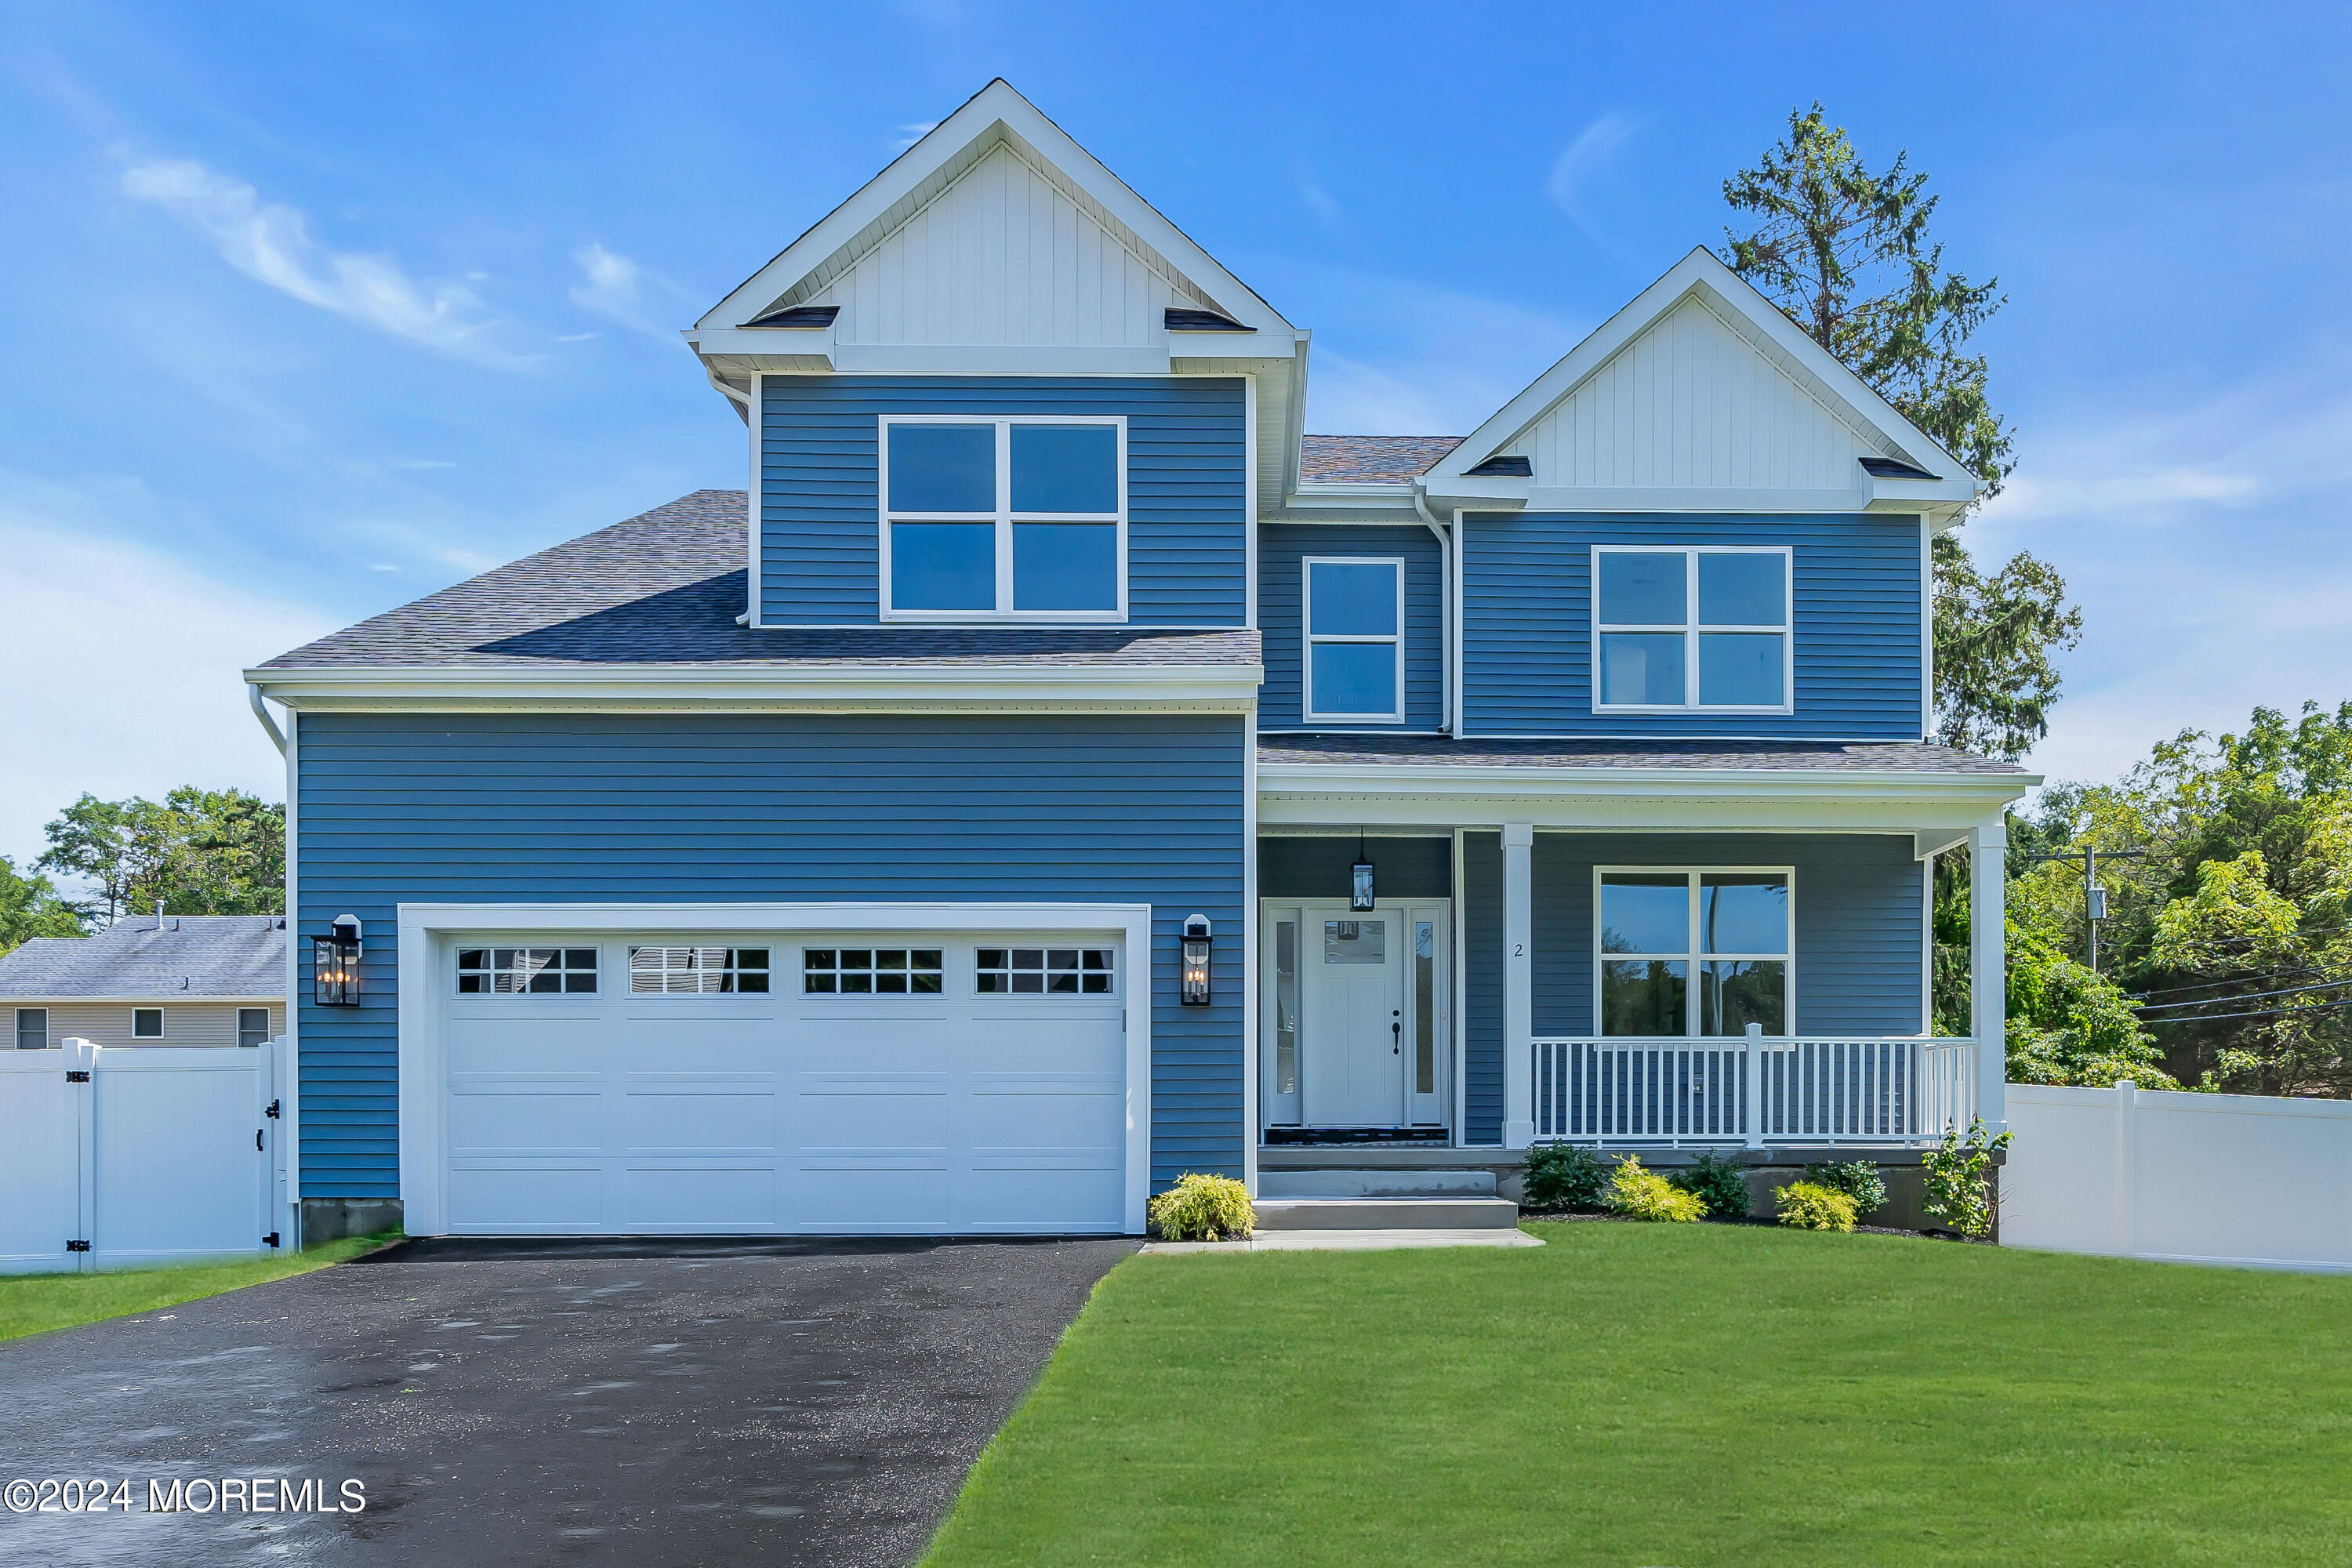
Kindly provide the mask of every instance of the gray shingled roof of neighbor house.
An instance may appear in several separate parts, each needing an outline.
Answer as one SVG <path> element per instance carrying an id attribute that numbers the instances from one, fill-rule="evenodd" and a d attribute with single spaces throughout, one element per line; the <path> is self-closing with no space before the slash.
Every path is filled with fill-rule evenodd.
<path id="1" fill-rule="evenodd" d="M 1822 771 L 2023 775 L 2026 770 L 1938 744 L 1921 742 L 1736 741 L 1511 741 L 1409 736 L 1301 734 L 1261 739 L 1260 763 L 1315 763 L 1349 765 L 1446 765 L 1485 767 Z"/>
<path id="2" fill-rule="evenodd" d="M 1303 480 L 1325 483 L 1403 483 L 1428 470 L 1465 440 L 1464 437 L 1385 437 L 1306 435 L 1301 437 L 1300 476 Z"/>
<path id="3" fill-rule="evenodd" d="M 160 924 L 154 913 L 128 914 L 106 931 L 87 938 L 35 938 L 0 958 L 0 998 L 121 997 L 184 1000 L 209 997 L 256 997 L 282 995 L 286 989 L 286 935 L 281 916 L 173 915 L 166 910 Z"/>
<path id="4" fill-rule="evenodd" d="M 614 664 L 929 666 L 1249 666 L 1260 661 L 1256 631 L 1171 632 L 1129 627 L 877 627 L 753 630 L 735 624 L 747 604 L 747 496 L 743 491 L 704 490 L 489 572 L 286 653 L 260 667 L 266 669 L 387 668 L 572 668 Z"/>

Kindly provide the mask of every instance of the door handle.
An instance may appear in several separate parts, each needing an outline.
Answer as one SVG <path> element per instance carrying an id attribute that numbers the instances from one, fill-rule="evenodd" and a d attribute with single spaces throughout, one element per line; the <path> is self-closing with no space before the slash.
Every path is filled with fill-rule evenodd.
<path id="1" fill-rule="evenodd" d="M 1402 1026 L 1401 1022 L 1392 1022 L 1392 1054 L 1401 1054 L 1401 1043 Z"/>

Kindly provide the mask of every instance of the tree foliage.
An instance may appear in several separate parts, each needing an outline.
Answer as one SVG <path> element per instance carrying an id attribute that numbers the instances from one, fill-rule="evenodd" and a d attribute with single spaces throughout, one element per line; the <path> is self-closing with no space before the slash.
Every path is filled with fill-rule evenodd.
<path id="1" fill-rule="evenodd" d="M 46 827 L 50 847 L 37 861 L 39 868 L 83 878 L 92 889 L 81 912 L 106 924 L 134 910 L 163 908 L 183 913 L 231 914 L 282 912 L 285 867 L 285 808 L 236 789 L 213 790 L 189 785 L 173 789 L 160 804 L 139 797 L 110 802 L 85 794 Z"/>
<path id="2" fill-rule="evenodd" d="M 1936 658 L 1934 696 L 1937 734 L 1946 743 L 1979 754 L 2014 761 L 2045 736 L 2061 680 L 2053 657 L 2076 646 L 2083 627 L 2081 611 L 2066 602 L 2064 580 L 2048 563 L 2021 552 L 1993 574 L 1980 574 L 1958 541 L 1947 532 L 1934 539 L 1933 643 Z"/>
<path id="3" fill-rule="evenodd" d="M 61 898 L 47 879 L 36 873 L 20 873 L 10 858 L 0 855 L 0 954 L 5 954 L 34 937 L 76 937 L 86 933 L 80 911 Z"/>

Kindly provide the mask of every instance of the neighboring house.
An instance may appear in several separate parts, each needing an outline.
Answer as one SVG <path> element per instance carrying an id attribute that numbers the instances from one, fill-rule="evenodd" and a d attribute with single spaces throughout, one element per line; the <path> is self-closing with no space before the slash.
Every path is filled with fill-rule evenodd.
<path id="1" fill-rule="evenodd" d="M 12 1043 L 18 1049 L 52 1048 L 68 1038 L 85 1038 L 101 1047 L 258 1046 L 284 1033 L 287 971 L 285 920 L 278 916 L 172 915 L 130 914 L 89 938 L 33 938 L 0 958 L 0 1011 L 9 1016 Z"/>
<path id="2" fill-rule="evenodd" d="M 1465 439 L 1304 435 L 1308 339 L 1003 82 L 991 85 L 720 302 L 687 335 L 714 390 L 746 425 L 750 492 L 703 490 L 324 638 L 248 672 L 257 710 L 285 710 L 297 935 L 360 924 L 357 994 L 322 1006 L 300 969 L 299 1172 L 308 1236 L 404 1218 L 412 1232 L 1137 1231 L 1147 1194 L 1180 1174 L 1368 1161 L 1502 1164 L 1539 1138 L 1899 1146 L 1973 1110 L 2001 1118 L 1999 982 L 1981 987 L 1975 1041 L 1928 1040 L 1929 858 L 1968 854 L 1979 899 L 1999 909 L 2003 809 L 2037 780 L 1930 741 L 1929 546 L 1979 491 L 1956 462 L 1703 249 L 1694 251 Z M 2000 974 L 1999 921 L 1979 922 L 1977 973 Z"/>

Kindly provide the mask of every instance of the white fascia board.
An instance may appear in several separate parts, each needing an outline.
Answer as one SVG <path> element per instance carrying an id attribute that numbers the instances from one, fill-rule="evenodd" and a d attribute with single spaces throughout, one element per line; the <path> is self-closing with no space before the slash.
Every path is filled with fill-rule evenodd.
<path id="1" fill-rule="evenodd" d="M 737 327 L 788 291 L 902 199 L 975 143 L 1004 132 L 1019 139 L 1167 260 L 1230 317 L 1261 331 L 1294 330 L 1280 315 L 1003 79 L 997 78 L 705 314 L 697 326 Z"/>
<path id="2" fill-rule="evenodd" d="M 456 668 L 249 669 L 245 678 L 266 695 L 299 711 L 406 709 L 708 710 L 717 708 L 811 711 L 1126 711 L 1175 709 L 1190 711 L 1249 711 L 1264 670 L 1255 665 L 1023 668 L 860 665 L 797 669 L 643 666 L 622 671 Z"/>
<path id="3" fill-rule="evenodd" d="M 1178 330 L 1164 333 L 1171 359 L 1252 360 L 1290 356 L 1297 336 L 1294 331 L 1243 332 Z"/>
<path id="4" fill-rule="evenodd" d="M 1468 470 L 1496 455 L 1643 331 L 1675 308 L 1685 297 L 1695 293 L 1719 313 L 1737 318 L 1778 348 L 1906 460 L 1937 473 L 1961 477 L 1967 471 L 1953 458 L 1708 250 L 1696 247 L 1476 429 L 1426 475 L 1433 494 L 1464 478 Z"/>
<path id="5" fill-rule="evenodd" d="M 1864 472 L 1860 482 L 1865 500 L 1864 510 L 1916 514 L 1927 510 L 1967 507 L 1975 498 L 1978 487 L 1964 476 L 1930 481 L 1875 477 Z"/>
<path id="6" fill-rule="evenodd" d="M 697 328 L 685 331 L 685 340 L 707 363 L 722 355 L 730 364 L 753 361 L 769 369 L 768 362 L 790 362 L 794 369 L 811 368 L 811 362 L 822 362 L 822 368 L 833 369 L 835 352 L 832 326 L 819 328 Z"/>

